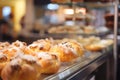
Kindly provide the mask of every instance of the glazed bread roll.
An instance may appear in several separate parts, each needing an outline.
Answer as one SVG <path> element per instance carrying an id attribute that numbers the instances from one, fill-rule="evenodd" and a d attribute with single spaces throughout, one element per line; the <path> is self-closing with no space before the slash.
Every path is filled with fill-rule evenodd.
<path id="1" fill-rule="evenodd" d="M 53 52 L 51 53 L 57 55 L 60 61 L 63 62 L 69 62 L 77 58 L 78 57 L 82 56 L 84 52 L 84 50 L 82 46 L 77 42 L 73 41 L 68 41 L 70 42 L 64 42 L 60 43 L 57 45 L 53 46 L 50 50 L 50 52 Z"/>
<path id="2" fill-rule="evenodd" d="M 23 56 L 23 58 L 18 58 L 13 60 L 4 67 L 1 73 L 1 78 L 4 80 L 39 80 L 40 76 L 40 70 L 39 72 L 40 65 L 38 65 L 34 59 L 35 58 L 31 58 L 33 57 L 26 55 L 28 56 Z"/>
<path id="3" fill-rule="evenodd" d="M 57 73 L 60 67 L 60 62 L 58 60 L 57 56 L 53 54 L 50 54 L 50 52 L 39 52 L 41 53 L 37 53 L 38 62 L 41 66 L 42 68 L 41 73 L 46 74 L 50 74 Z"/>

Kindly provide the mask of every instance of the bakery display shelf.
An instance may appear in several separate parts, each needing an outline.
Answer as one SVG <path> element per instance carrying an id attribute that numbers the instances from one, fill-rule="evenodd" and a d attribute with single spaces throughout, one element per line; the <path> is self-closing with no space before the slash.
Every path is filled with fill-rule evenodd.
<path id="1" fill-rule="evenodd" d="M 81 79 L 81 80 L 91 73 L 93 71 L 98 67 L 103 64 L 109 55 L 109 54 L 112 50 L 112 46 L 110 46 L 106 48 L 99 52 L 87 52 L 86 51 L 85 56 L 87 56 L 77 61 L 72 64 L 73 63 L 69 64 L 66 64 L 66 63 L 61 66 L 61 68 L 58 73 L 51 75 L 44 75 L 42 76 L 42 80 L 74 80 Z M 77 77 L 79 74 L 79 78 Z"/>
<path id="2" fill-rule="evenodd" d="M 84 37 L 89 37 L 89 36 L 99 36 L 99 37 L 104 37 L 111 32 L 107 31 L 107 32 L 103 32 L 103 33 L 84 34 L 84 33 L 48 33 L 48 34 L 43 34 L 39 36 L 40 38 L 48 38 L 51 37 L 55 39 L 62 39 L 66 37 L 66 38 L 71 38 L 72 36 L 84 36 Z M 38 36 L 37 37 L 38 37 Z"/>
<path id="3" fill-rule="evenodd" d="M 69 33 L 70 34 L 66 33 L 57 33 L 43 34 L 37 34 L 33 36 L 32 34 L 26 37 L 27 36 L 23 36 L 21 35 L 24 39 L 25 37 L 25 41 L 26 43 L 28 39 L 29 41 L 32 40 L 33 41 L 39 39 L 51 38 L 56 39 L 70 38 L 72 37 L 72 38 L 77 36 L 81 36 L 85 37 L 94 36 L 104 37 L 111 32 L 105 32 L 107 33 L 103 33 L 97 34 L 98 33 L 94 34 L 83 34 Z"/>
<path id="4" fill-rule="evenodd" d="M 113 5 L 116 3 L 112 2 L 101 2 L 97 1 L 99 2 L 70 2 L 58 3 L 56 4 L 63 5 L 73 6 L 77 6 L 84 7 L 89 6 L 89 8 L 103 8 L 115 6 Z M 51 3 L 55 4 L 57 3 L 53 2 Z"/>
<path id="5" fill-rule="evenodd" d="M 89 6 L 89 8 L 102 8 L 113 7 L 114 6 L 114 2 L 84 2 L 82 3 L 79 2 L 72 4 L 78 6 L 84 6 L 82 7 L 87 6 Z"/>
<path id="6" fill-rule="evenodd" d="M 84 34 L 86 33 L 81 34 L 77 34 L 75 35 L 79 35 L 77 36 L 81 35 L 85 37 L 90 36 L 97 36 L 102 37 L 110 33 L 110 31 L 108 31 L 104 32 L 95 33 L 87 34 L 88 33 Z"/>

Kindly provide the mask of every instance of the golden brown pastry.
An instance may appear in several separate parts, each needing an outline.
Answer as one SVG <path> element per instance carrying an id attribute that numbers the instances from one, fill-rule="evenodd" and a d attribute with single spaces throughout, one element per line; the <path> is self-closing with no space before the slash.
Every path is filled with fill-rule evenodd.
<path id="1" fill-rule="evenodd" d="M 103 46 L 98 44 L 89 44 L 91 45 L 86 45 L 85 48 L 86 50 L 93 51 L 99 51 L 103 49 Z"/>
<path id="2" fill-rule="evenodd" d="M 23 52 L 26 47 L 27 47 L 26 43 L 16 40 L 18 41 L 14 42 L 10 45 L 2 50 L 3 54 L 7 55 L 9 61 L 10 59 L 11 61 L 11 59 L 24 53 L 25 52 Z"/>
<path id="3" fill-rule="evenodd" d="M 35 53 L 37 54 L 38 62 L 41 66 L 42 68 L 41 73 L 46 74 L 50 74 L 57 73 L 60 67 L 60 62 L 58 60 L 57 56 L 53 54 L 51 54 L 48 52 L 41 52 L 39 53 Z"/>
<path id="4" fill-rule="evenodd" d="M 38 68 L 40 68 L 40 67 L 32 57 L 28 56 L 24 56 L 23 58 L 18 58 L 13 60 L 4 67 L 1 74 L 1 78 L 4 80 L 39 80 L 40 76 L 40 72 Z"/>
<path id="5" fill-rule="evenodd" d="M 3 53 L 3 54 L 7 55 L 9 61 L 15 57 L 20 56 L 18 55 L 24 54 L 22 50 L 20 48 L 10 45 L 12 46 L 10 46 L 2 51 Z"/>
<path id="6" fill-rule="evenodd" d="M 0 75 L 1 77 L 1 72 L 3 68 L 4 68 L 7 63 L 7 56 L 3 54 L 0 53 Z"/>
<path id="7" fill-rule="evenodd" d="M 82 56 L 84 52 L 84 50 L 82 46 L 78 43 L 74 41 L 70 41 L 68 42 L 64 42 L 60 43 L 57 45 L 53 46 L 50 50 L 50 52 L 54 52 L 51 54 L 53 54 L 57 55 L 60 61 L 63 62 L 69 62 L 77 58 L 78 57 Z"/>
<path id="8" fill-rule="evenodd" d="M 51 40 L 45 39 L 40 39 L 42 40 L 38 40 L 29 45 L 28 47 L 35 52 L 48 51 L 50 50 L 48 49 L 50 49 L 52 44 Z"/>
<path id="9" fill-rule="evenodd" d="M 92 26 L 88 26 L 84 27 L 83 31 L 84 29 L 84 33 L 89 34 L 93 34 L 97 33 L 97 30 Z"/>
<path id="10" fill-rule="evenodd" d="M 10 45 L 17 47 L 21 49 L 25 49 L 23 48 L 27 47 L 27 43 L 19 41 L 20 40 L 18 40 L 14 42 Z"/>
<path id="11" fill-rule="evenodd" d="M 91 36 L 86 38 L 86 37 L 79 36 L 77 39 L 80 43 L 84 46 L 91 44 L 96 43 L 100 41 L 100 38 L 99 37 Z"/>
<path id="12" fill-rule="evenodd" d="M 48 30 L 49 33 L 82 33 L 83 32 L 80 28 L 79 26 L 56 26 L 58 27 L 53 27 Z M 70 15 L 69 18 L 71 17 Z"/>
<path id="13" fill-rule="evenodd" d="M 6 42 L 0 42 L 0 50 L 2 50 L 8 47 L 9 45 L 10 47 L 10 43 Z"/>
<path id="14" fill-rule="evenodd" d="M 98 51 L 102 50 L 102 49 L 107 47 L 108 46 L 112 45 L 113 44 L 113 40 L 101 40 L 97 42 L 92 44 L 86 45 L 85 48 L 90 51 Z"/>

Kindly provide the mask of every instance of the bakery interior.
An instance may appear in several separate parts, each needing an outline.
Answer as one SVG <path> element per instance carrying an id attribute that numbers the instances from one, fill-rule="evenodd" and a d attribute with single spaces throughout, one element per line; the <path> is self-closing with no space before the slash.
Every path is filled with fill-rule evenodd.
<path id="1" fill-rule="evenodd" d="M 119 17 L 120 7 L 119 0 L 0 0 L 0 80 L 120 80 L 120 40 Z"/>

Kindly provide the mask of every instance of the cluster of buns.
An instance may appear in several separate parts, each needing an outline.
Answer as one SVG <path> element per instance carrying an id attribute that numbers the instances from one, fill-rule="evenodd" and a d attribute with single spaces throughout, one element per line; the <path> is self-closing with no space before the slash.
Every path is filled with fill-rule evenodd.
<path id="1" fill-rule="evenodd" d="M 22 80 L 20 79 L 25 80 L 38 80 L 40 76 L 41 72 L 40 74 L 41 70 L 40 72 L 41 68 L 41 64 L 40 66 L 37 62 L 37 59 L 30 55 L 24 53 L 24 50 L 26 47 L 27 46 L 26 43 L 18 41 L 17 41 L 15 42 L 14 42 L 11 44 L 7 42 L 1 42 L 0 45 L 1 48 L 0 53 L 0 75 L 3 80 Z M 31 76 L 30 78 L 27 76 Z"/>
<path id="2" fill-rule="evenodd" d="M 77 58 L 82 56 L 84 52 L 84 50 L 83 48 L 78 42 L 74 41 L 61 41 L 61 40 L 58 42 L 55 41 L 50 39 L 43 39 L 35 41 L 32 44 L 28 45 L 24 42 L 18 41 L 11 43 L 11 44 L 7 42 L 1 42 L 0 45 L 0 75 L 3 80 L 40 80 L 41 73 L 42 74 L 50 74 L 57 73 L 60 67 L 60 63 L 63 62 L 70 62 Z"/>

